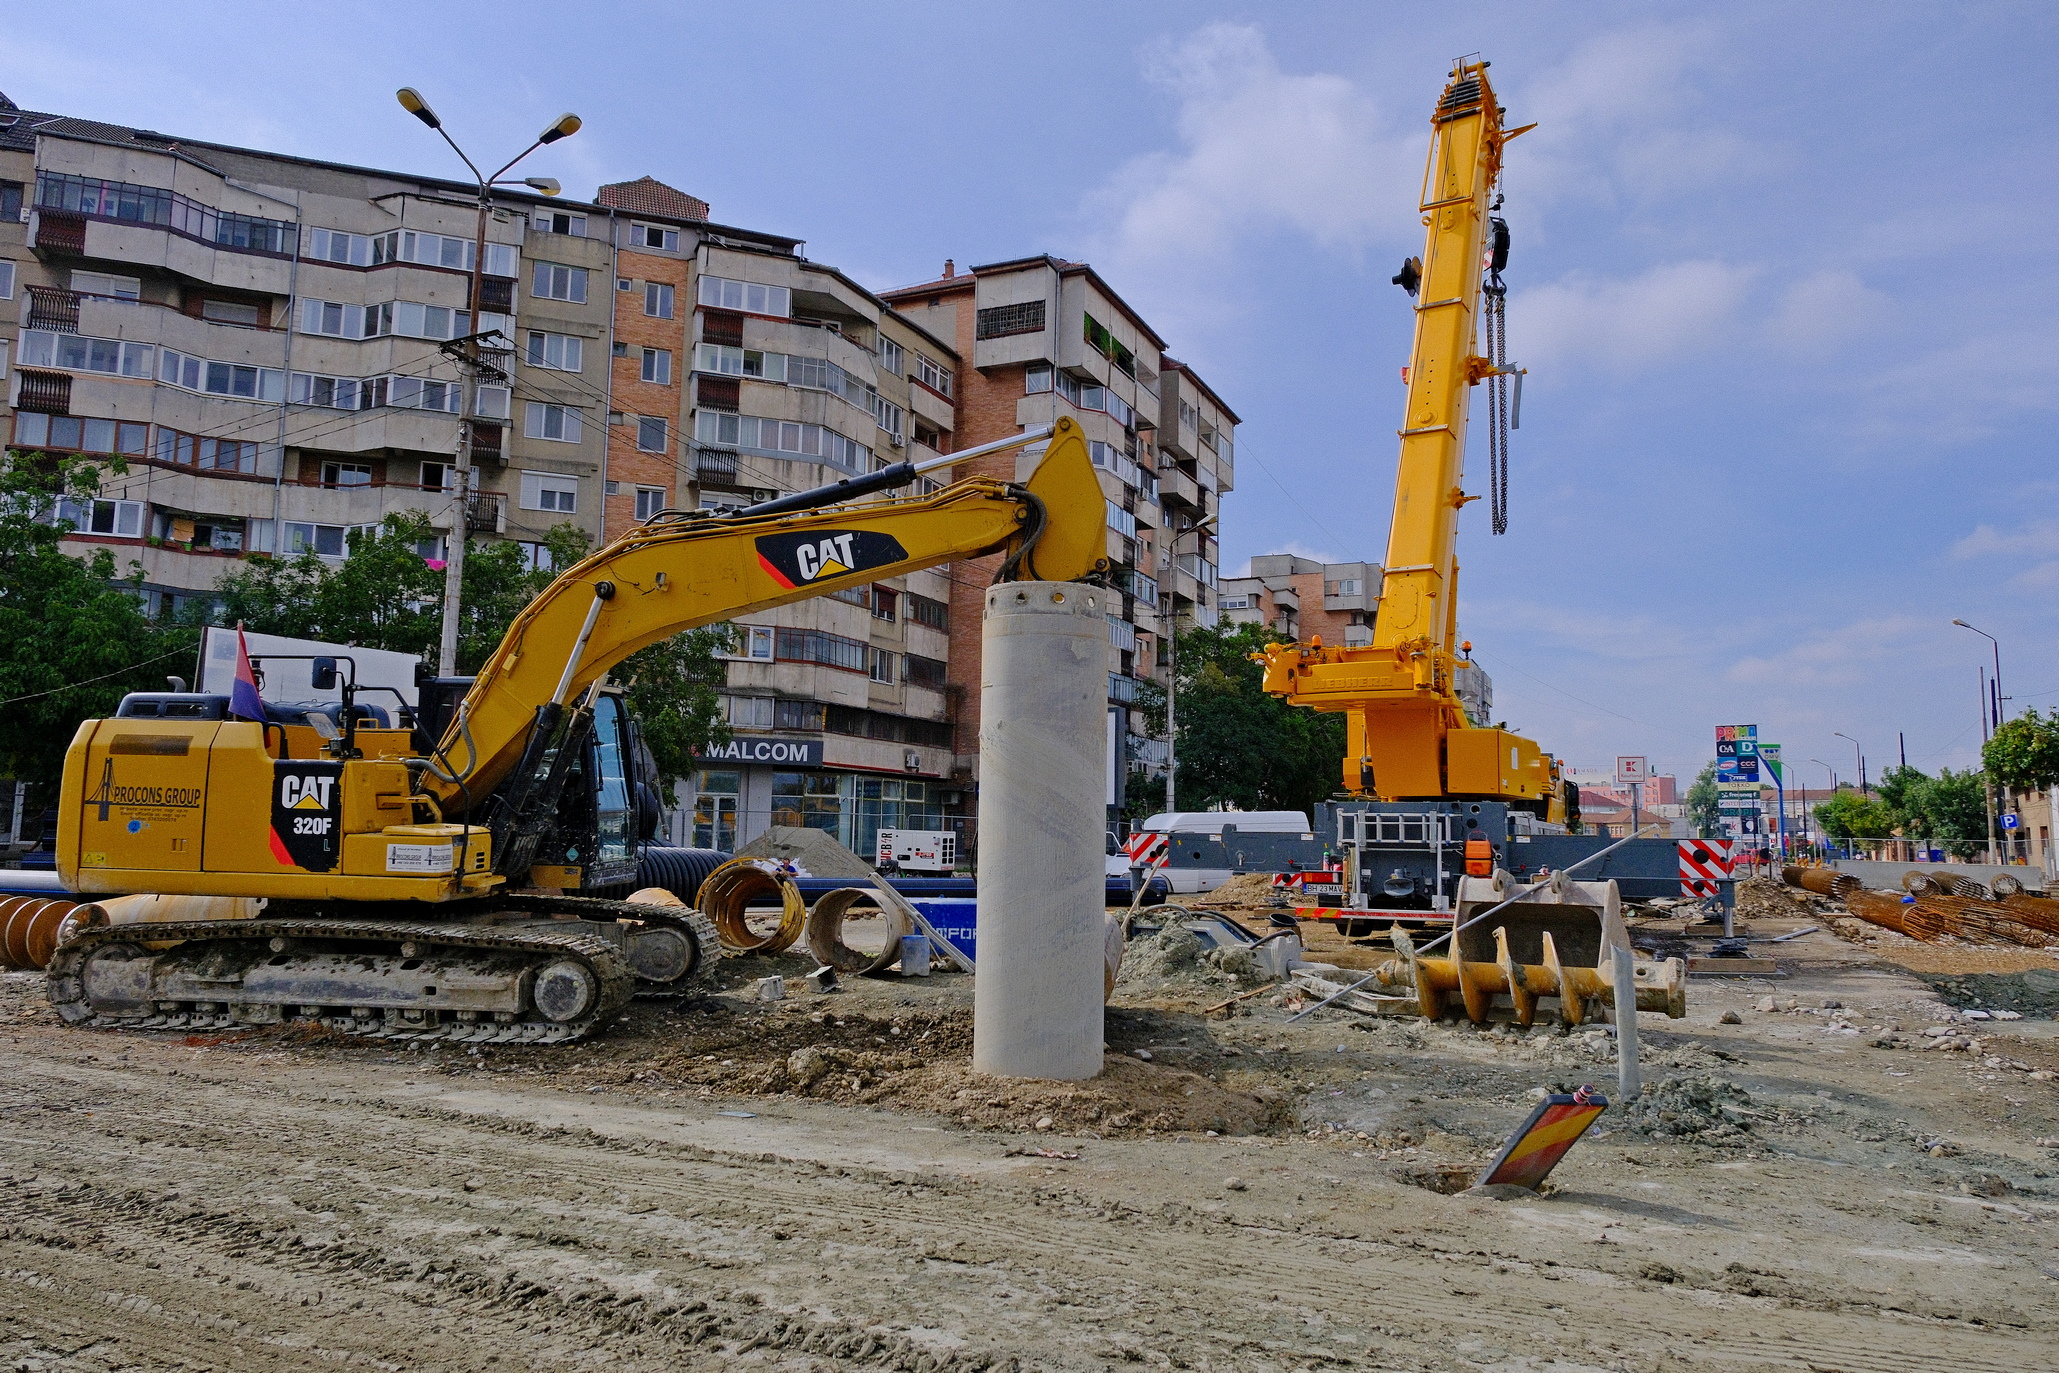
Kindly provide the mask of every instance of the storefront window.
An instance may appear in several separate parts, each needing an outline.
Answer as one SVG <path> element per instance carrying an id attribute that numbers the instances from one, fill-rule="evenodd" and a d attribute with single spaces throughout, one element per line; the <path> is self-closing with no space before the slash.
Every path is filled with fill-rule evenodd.
<path id="1" fill-rule="evenodd" d="M 854 783 L 852 838 L 846 841 L 857 853 L 870 859 L 877 849 L 879 829 L 899 829 L 936 830 L 943 828 L 941 809 L 932 803 L 927 782 L 875 777 L 856 777 Z"/>
<path id="2" fill-rule="evenodd" d="M 738 806 L 741 789 L 741 774 L 737 772 L 705 770 L 697 774 L 693 846 L 731 851 L 736 847 Z"/>
<path id="3" fill-rule="evenodd" d="M 823 830 L 848 843 L 843 817 L 844 775 L 829 773 L 778 772 L 773 774 L 771 825 L 775 826 L 808 827 Z"/>

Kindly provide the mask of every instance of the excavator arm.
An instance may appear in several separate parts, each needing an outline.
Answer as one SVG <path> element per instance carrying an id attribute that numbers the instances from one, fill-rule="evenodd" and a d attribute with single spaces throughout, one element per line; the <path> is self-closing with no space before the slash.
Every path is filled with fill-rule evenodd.
<path id="1" fill-rule="evenodd" d="M 630 532 L 563 573 L 519 615 L 455 712 L 424 785 L 446 815 L 474 812 L 517 771 L 533 741 L 548 737 L 559 716 L 636 650 L 691 629 L 888 577 L 999 551 L 1013 555 L 1003 573 L 1048 580 L 1075 580 L 1106 564 L 1103 499 L 1079 425 L 1063 417 L 1054 424 L 1043 459 L 1023 485 L 984 478 L 963 479 L 929 496 L 856 504 L 825 491 L 837 504 L 795 511 L 795 496 L 724 517 L 664 516 Z"/>

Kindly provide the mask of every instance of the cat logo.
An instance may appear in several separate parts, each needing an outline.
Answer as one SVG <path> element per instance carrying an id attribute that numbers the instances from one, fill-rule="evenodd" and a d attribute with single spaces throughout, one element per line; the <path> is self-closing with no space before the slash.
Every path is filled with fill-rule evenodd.
<path id="1" fill-rule="evenodd" d="M 279 805 L 288 809 L 323 811 L 328 810 L 330 793 L 336 781 L 335 777 L 287 774 L 281 777 Z"/>
<path id="2" fill-rule="evenodd" d="M 892 535 L 864 530 L 820 530 L 762 536 L 754 542 L 761 566 L 782 588 L 793 589 L 822 581 L 878 569 L 905 561 L 909 554 Z"/>
<path id="3" fill-rule="evenodd" d="M 280 759 L 274 763 L 276 781 L 269 839 L 273 857 L 282 865 L 314 872 L 334 871 L 341 853 L 342 762 Z"/>

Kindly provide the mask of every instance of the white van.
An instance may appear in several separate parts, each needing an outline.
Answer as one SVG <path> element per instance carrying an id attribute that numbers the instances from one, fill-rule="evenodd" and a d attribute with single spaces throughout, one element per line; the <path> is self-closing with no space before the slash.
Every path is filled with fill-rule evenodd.
<path id="1" fill-rule="evenodd" d="M 1162 812 L 1144 821 L 1125 844 L 1106 858 L 1108 877 L 1127 880 L 1134 864 L 1156 869 L 1174 894 L 1196 894 L 1211 891 L 1239 872 L 1285 870 L 1288 857 L 1303 857 L 1315 839 L 1307 813 L 1283 811 Z"/>

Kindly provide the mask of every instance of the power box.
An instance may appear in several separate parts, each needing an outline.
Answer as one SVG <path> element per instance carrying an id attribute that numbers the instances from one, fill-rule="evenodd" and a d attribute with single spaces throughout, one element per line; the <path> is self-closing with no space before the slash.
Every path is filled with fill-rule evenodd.
<path id="1" fill-rule="evenodd" d="M 878 831 L 877 866 L 882 873 L 906 872 L 948 874 L 955 870 L 957 834 L 953 831 L 930 831 L 882 828 Z"/>

